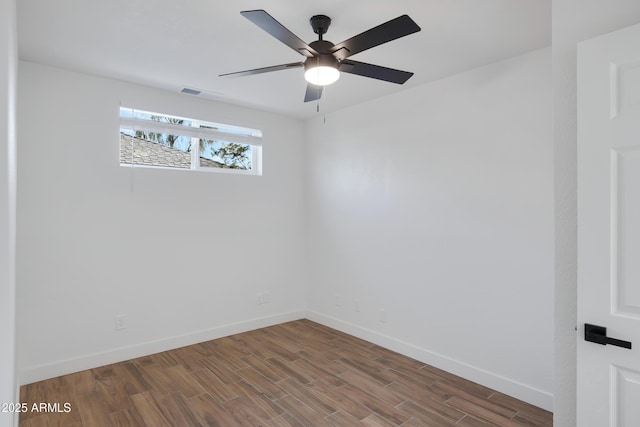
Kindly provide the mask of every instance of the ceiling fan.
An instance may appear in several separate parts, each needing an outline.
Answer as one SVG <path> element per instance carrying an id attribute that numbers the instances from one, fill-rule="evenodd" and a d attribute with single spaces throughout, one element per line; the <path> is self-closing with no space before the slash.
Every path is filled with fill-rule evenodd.
<path id="1" fill-rule="evenodd" d="M 252 10 L 239 12 L 246 18 L 289 47 L 308 59 L 303 61 L 224 74 L 219 76 L 244 76 L 301 67 L 305 68 L 305 78 L 308 82 L 304 102 L 314 101 L 320 99 L 323 87 L 336 81 L 342 72 L 363 76 L 399 84 L 405 83 L 414 73 L 346 59 L 360 52 L 422 30 L 407 14 L 384 23 L 337 44 L 322 39 L 332 20 L 326 15 L 314 15 L 309 19 L 314 32 L 318 35 L 318 39 L 308 44 L 303 41 L 263 10 Z"/>

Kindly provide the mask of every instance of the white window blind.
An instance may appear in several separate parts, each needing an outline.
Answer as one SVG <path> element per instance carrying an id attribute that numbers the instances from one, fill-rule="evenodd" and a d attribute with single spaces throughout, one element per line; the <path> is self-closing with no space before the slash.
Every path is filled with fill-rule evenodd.
<path id="1" fill-rule="evenodd" d="M 250 134 L 245 134 L 238 132 L 234 132 L 232 127 L 225 130 L 211 129 L 207 127 L 195 127 L 157 121 L 132 117 L 120 117 L 120 123 L 121 127 L 137 130 L 142 130 L 165 134 L 170 134 L 212 140 L 219 140 L 242 144 L 247 144 L 255 146 L 262 146 L 262 139 L 261 134 L 258 136 Z M 201 123 L 208 126 L 208 122 Z M 256 133 L 260 131 L 250 130 Z"/>

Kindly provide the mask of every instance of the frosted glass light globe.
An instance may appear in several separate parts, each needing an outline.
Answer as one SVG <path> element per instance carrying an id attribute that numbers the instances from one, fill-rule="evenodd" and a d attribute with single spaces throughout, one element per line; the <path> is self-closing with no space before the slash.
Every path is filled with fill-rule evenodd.
<path id="1" fill-rule="evenodd" d="M 318 67 L 309 68 L 305 73 L 305 77 L 306 81 L 314 85 L 323 86 L 328 85 L 333 83 L 339 79 L 340 75 L 339 71 L 335 67 L 327 66 L 316 66 Z"/>

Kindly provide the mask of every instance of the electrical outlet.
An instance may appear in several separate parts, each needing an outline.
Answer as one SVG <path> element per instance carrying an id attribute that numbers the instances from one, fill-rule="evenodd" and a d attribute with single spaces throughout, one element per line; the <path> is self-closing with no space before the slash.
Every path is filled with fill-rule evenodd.
<path id="1" fill-rule="evenodd" d="M 360 312 L 360 301 L 359 299 L 355 299 L 353 300 L 354 306 L 354 311 L 356 312 Z"/>
<path id="2" fill-rule="evenodd" d="M 124 315 L 117 315 L 115 318 L 115 330 L 118 331 L 126 329 L 127 326 L 126 321 L 126 316 Z"/>
<path id="3" fill-rule="evenodd" d="M 265 292 L 261 292 L 257 294 L 257 301 L 258 305 L 262 305 L 268 303 L 269 301 L 269 292 L 267 291 Z"/>
<path id="4" fill-rule="evenodd" d="M 341 304 L 340 295 L 336 294 L 335 297 L 335 304 L 336 306 L 340 306 Z"/>
<path id="5" fill-rule="evenodd" d="M 382 323 L 387 323 L 387 314 L 385 310 L 384 309 L 380 309 L 379 312 L 379 321 Z"/>

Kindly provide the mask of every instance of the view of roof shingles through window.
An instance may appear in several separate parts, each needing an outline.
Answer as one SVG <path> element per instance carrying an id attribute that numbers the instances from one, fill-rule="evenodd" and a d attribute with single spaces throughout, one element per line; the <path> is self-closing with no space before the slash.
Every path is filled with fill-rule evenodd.
<path id="1" fill-rule="evenodd" d="M 131 164 L 133 159 L 133 165 L 155 166 L 188 169 L 191 167 L 191 153 L 177 149 L 158 143 L 120 133 L 120 164 Z M 225 168 L 224 164 L 208 159 L 200 157 L 200 165 L 204 167 Z"/>

